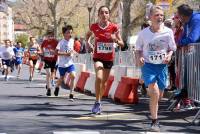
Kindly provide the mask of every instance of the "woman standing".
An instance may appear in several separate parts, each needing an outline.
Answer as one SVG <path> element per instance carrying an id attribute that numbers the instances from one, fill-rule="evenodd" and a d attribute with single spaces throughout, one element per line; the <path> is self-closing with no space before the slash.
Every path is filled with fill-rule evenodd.
<path id="1" fill-rule="evenodd" d="M 114 49 L 115 44 L 117 44 L 121 47 L 125 46 L 120 35 L 119 29 L 117 25 L 109 21 L 110 16 L 110 12 L 109 8 L 105 6 L 101 6 L 98 11 L 99 22 L 98 20 L 98 22 L 91 25 L 90 28 L 86 36 L 87 45 L 92 49 L 93 49 L 93 56 L 94 66 L 96 74 L 95 86 L 96 96 L 96 100 L 94 105 L 92 109 L 92 113 L 96 114 L 100 114 L 101 112 L 101 101 L 104 91 L 108 77 L 109 77 L 110 71 L 113 65 L 114 56 L 114 52 L 115 48 Z M 90 43 L 90 38 L 92 34 L 94 34 L 95 40 L 94 48 Z"/>

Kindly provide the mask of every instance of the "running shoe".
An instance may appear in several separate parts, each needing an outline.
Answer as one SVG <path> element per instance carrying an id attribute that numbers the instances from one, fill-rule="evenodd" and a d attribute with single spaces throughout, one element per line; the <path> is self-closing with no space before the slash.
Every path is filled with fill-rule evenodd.
<path id="1" fill-rule="evenodd" d="M 30 81 L 34 80 L 33 79 L 30 75 L 29 80 Z"/>
<path id="2" fill-rule="evenodd" d="M 5 81 L 8 81 L 9 79 L 8 75 L 7 77 L 6 75 L 4 78 Z"/>
<path id="3" fill-rule="evenodd" d="M 46 95 L 49 96 L 51 96 L 51 89 L 47 89 Z"/>
<path id="4" fill-rule="evenodd" d="M 101 103 L 97 102 L 96 101 L 91 111 L 93 114 L 101 114 Z"/>
<path id="5" fill-rule="evenodd" d="M 156 123 L 151 123 L 150 130 L 152 132 L 159 132 L 160 131 L 160 127 L 159 122 L 154 122 Z"/>
<path id="6" fill-rule="evenodd" d="M 69 98 L 71 101 L 74 101 L 74 96 L 75 95 L 71 94 L 70 93 Z"/>
<path id="7" fill-rule="evenodd" d="M 188 105 L 185 105 L 184 109 L 188 110 L 192 110 L 193 108 L 194 107 L 190 104 L 186 104 Z"/>
<path id="8" fill-rule="evenodd" d="M 55 96 L 58 96 L 59 91 L 59 87 L 56 87 L 54 93 Z"/>

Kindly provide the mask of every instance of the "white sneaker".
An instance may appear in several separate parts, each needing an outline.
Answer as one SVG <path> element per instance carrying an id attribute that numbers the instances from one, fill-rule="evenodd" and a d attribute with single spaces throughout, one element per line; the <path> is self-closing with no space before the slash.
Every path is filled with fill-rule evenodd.
<path id="1" fill-rule="evenodd" d="M 155 132 L 160 132 L 160 126 L 158 122 L 154 123 L 151 123 L 150 130 L 148 131 Z"/>

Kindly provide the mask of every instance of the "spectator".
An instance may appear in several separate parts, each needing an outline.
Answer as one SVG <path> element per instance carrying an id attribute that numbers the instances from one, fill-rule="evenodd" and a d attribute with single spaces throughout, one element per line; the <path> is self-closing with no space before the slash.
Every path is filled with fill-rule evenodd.
<path id="1" fill-rule="evenodd" d="M 180 19 L 184 26 L 184 32 L 182 37 L 179 42 L 179 45 L 181 46 L 190 45 L 188 44 L 193 43 L 200 42 L 200 29 L 199 31 L 200 25 L 200 13 L 195 13 L 194 14 L 193 9 L 191 9 L 189 5 L 185 4 L 180 5 L 177 9 L 177 13 Z"/>
<path id="2" fill-rule="evenodd" d="M 184 28 L 184 30 L 183 34 L 178 42 L 178 46 L 181 47 L 190 45 L 191 43 L 195 43 L 200 42 L 200 29 L 199 31 L 200 23 L 200 13 L 194 13 L 192 8 L 188 5 L 187 4 L 183 4 L 178 7 L 177 8 L 177 14 L 180 19 L 180 20 L 183 24 Z M 188 99 L 187 89 L 188 85 L 187 74 L 187 66 L 185 65 L 184 71 L 184 83 L 183 88 L 181 92 L 181 94 L 185 94 L 183 96 L 183 101 L 186 109 L 192 109 L 191 101 L 192 100 Z M 189 62 L 185 59 L 184 60 L 184 64 L 186 64 Z"/>
<path id="3" fill-rule="evenodd" d="M 78 37 L 75 37 L 74 40 L 74 50 L 78 53 L 80 53 L 81 49 L 81 44 L 79 40 L 78 41 Z"/>
<path id="4" fill-rule="evenodd" d="M 173 21 L 174 27 L 173 28 L 175 40 L 175 41 L 177 45 L 183 33 L 183 25 L 180 19 L 176 14 L 173 18 L 174 23 Z"/>
<path id="5" fill-rule="evenodd" d="M 81 36 L 80 38 L 81 48 L 80 53 L 84 54 L 84 53 L 88 52 L 86 50 L 86 42 L 84 38 L 84 37 Z"/>

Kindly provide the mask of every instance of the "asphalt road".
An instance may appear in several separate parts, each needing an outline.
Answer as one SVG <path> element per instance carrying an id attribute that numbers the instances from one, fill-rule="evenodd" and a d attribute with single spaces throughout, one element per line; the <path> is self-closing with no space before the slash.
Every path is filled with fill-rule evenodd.
<path id="1" fill-rule="evenodd" d="M 150 134 L 152 133 L 147 131 L 150 124 L 148 108 L 148 98 L 140 98 L 139 104 L 118 104 L 109 99 L 104 99 L 103 104 L 103 115 L 91 116 L 90 113 L 91 108 L 94 102 L 94 96 L 91 96 L 80 93 L 75 94 L 76 98 L 74 102 L 69 101 L 68 96 L 68 90 L 62 88 L 58 97 L 46 97 L 45 80 L 45 75 L 42 75 L 36 71 L 34 80 L 30 83 L 28 80 L 29 75 L 27 66 L 23 66 L 22 78 L 16 80 L 15 71 L 9 81 L 4 81 L 3 76 L 0 74 L 0 134 L 75 134 L 135 134 L 133 133 L 142 134 Z M 197 110 L 178 112 L 173 112 L 165 110 L 169 104 L 165 99 L 161 102 L 159 114 L 161 129 L 161 133 L 165 134 L 176 133 L 200 133 L 200 127 L 192 124 L 191 122 Z"/>

